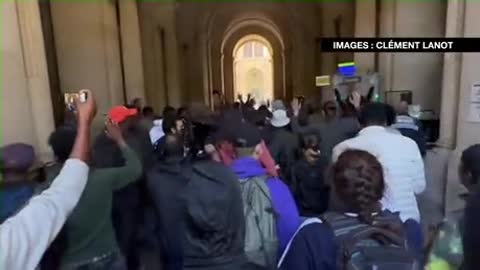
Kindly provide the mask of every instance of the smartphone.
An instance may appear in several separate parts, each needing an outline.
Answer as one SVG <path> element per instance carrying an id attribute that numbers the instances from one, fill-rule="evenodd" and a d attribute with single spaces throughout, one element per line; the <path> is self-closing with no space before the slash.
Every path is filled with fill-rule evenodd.
<path id="1" fill-rule="evenodd" d="M 86 92 L 81 92 L 83 93 L 65 93 L 64 96 L 64 101 L 67 107 L 70 111 L 76 111 L 75 104 L 75 99 L 77 99 L 78 98 L 80 102 L 84 102 L 87 100 L 87 96 Z"/>
<path id="2" fill-rule="evenodd" d="M 298 101 L 302 104 L 305 102 L 305 97 L 301 95 L 296 97 Z"/>

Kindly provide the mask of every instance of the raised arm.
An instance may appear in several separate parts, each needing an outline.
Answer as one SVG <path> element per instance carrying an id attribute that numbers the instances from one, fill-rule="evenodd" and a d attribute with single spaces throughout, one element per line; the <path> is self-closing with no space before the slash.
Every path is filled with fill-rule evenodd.
<path id="1" fill-rule="evenodd" d="M 92 120 L 96 112 L 96 106 L 95 101 L 90 91 L 84 91 L 87 95 L 87 101 L 83 103 L 77 101 L 78 119 L 78 132 L 71 155 L 49 189 L 32 199 L 26 207 L 21 210 L 18 214 L 4 222 L 0 227 L 0 269 L 13 269 L 32 270 L 36 268 L 43 254 L 60 230 L 71 212 L 79 201 L 82 192 L 86 184 L 89 169 L 86 163 L 89 157 L 90 135 L 90 128 Z"/>
<path id="2" fill-rule="evenodd" d="M 141 176 L 142 170 L 142 164 L 138 156 L 133 149 L 130 148 L 125 141 L 121 130 L 119 126 L 111 121 L 107 121 L 106 126 L 106 132 L 108 137 L 114 141 L 115 141 L 121 150 L 123 157 L 125 161 L 125 166 L 118 168 L 114 168 L 104 169 L 98 172 L 103 174 L 111 181 L 113 190 L 119 189 L 136 180 Z"/>

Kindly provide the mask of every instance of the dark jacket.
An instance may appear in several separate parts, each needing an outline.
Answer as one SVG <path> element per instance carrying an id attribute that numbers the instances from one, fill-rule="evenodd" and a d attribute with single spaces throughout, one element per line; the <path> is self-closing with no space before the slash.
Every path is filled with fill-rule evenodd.
<path id="1" fill-rule="evenodd" d="M 283 180 L 288 183 L 290 182 L 291 169 L 293 166 L 297 158 L 297 152 L 299 145 L 299 140 L 298 136 L 286 128 L 274 128 L 272 134 L 272 138 L 270 143 L 268 147 L 273 158 L 278 165 L 279 165 Z"/>
<path id="2" fill-rule="evenodd" d="M 312 165 L 303 159 L 296 163 L 292 171 L 292 188 L 296 202 L 300 212 L 300 215 L 305 217 L 318 216 L 327 210 L 329 198 L 329 188 L 326 183 L 325 178 L 326 169 L 329 163 L 327 159 L 322 158 Z"/>
<path id="3" fill-rule="evenodd" d="M 183 254 L 182 237 L 183 235 L 181 226 L 182 218 L 182 212 L 184 208 L 183 202 L 180 198 L 180 194 L 188 182 L 187 178 L 182 176 L 182 164 L 180 158 L 170 158 L 158 163 L 147 175 L 147 184 L 150 195 L 154 205 L 154 220 L 151 221 L 154 224 L 152 232 L 156 238 L 160 248 L 160 256 L 164 264 L 164 270 L 179 270 L 183 269 Z"/>
<path id="4" fill-rule="evenodd" d="M 480 217 L 478 214 L 480 211 L 480 188 L 477 186 L 471 193 L 468 198 L 467 201 L 464 214 L 464 220 L 462 238 L 463 245 L 464 263 L 462 270 L 473 270 L 478 268 L 480 261 L 479 255 L 480 245 L 480 232 L 478 229 L 480 226 Z"/>
<path id="5" fill-rule="evenodd" d="M 411 139 L 416 143 L 423 158 L 426 154 L 427 150 L 427 146 L 425 134 L 420 130 L 404 129 L 398 129 L 399 131 L 402 135 Z"/>
<path id="6" fill-rule="evenodd" d="M 194 164 L 192 168 L 183 171 L 190 177 L 189 182 L 181 194 L 185 204 L 183 249 L 184 253 L 184 269 L 219 270 L 238 270 L 249 269 L 244 252 L 245 230 L 245 225 L 240 187 L 237 178 L 225 165 L 211 161 L 202 161 Z"/>

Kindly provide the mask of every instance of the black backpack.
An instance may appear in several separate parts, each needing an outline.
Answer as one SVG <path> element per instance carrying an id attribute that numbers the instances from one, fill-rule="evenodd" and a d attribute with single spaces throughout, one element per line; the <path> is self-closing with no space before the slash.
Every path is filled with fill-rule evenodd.
<path id="1" fill-rule="evenodd" d="M 419 270 L 422 268 L 414 255 L 408 248 L 407 241 L 405 236 L 401 236 L 383 227 L 373 226 L 361 222 L 358 218 L 336 213 L 327 213 L 321 217 L 331 228 L 334 233 L 337 246 L 337 269 L 342 270 Z M 402 223 L 396 215 L 390 214 L 385 215 L 380 215 L 374 218 L 375 223 L 385 224 Z"/>

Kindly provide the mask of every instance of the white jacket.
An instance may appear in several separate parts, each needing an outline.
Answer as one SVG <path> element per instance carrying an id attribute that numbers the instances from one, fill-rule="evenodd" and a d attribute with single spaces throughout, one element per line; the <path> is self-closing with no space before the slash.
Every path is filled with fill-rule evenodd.
<path id="1" fill-rule="evenodd" d="M 55 179 L 49 189 L 31 199 L 29 203 L 16 215 L 5 221 L 0 227 L 0 269 L 11 270 L 32 270 L 36 268 L 47 248 L 55 238 L 63 226 L 69 214 L 71 213 L 78 202 L 87 182 L 89 168 L 85 163 L 79 160 L 69 159 L 65 164 L 60 173 Z"/>
<path id="2" fill-rule="evenodd" d="M 426 184 L 423 159 L 415 142 L 409 138 L 390 132 L 386 128 L 379 126 L 372 126 L 362 129 L 358 136 L 345 141 L 336 146 L 333 151 L 333 161 L 337 160 L 340 154 L 349 149 L 364 150 L 374 155 L 379 160 L 383 167 L 386 186 L 385 194 L 382 200 L 383 208 L 395 212 L 400 212 L 401 220 L 413 219 L 420 222 L 420 215 L 415 195 L 424 191 Z"/>

